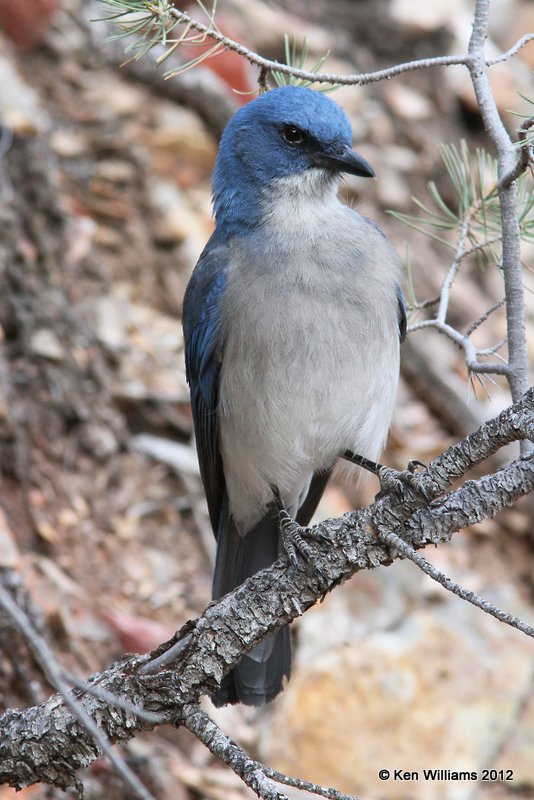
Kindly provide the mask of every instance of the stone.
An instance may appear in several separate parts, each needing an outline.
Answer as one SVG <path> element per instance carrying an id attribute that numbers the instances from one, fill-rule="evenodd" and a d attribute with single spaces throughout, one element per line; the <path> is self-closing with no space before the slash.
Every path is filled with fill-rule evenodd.
<path id="1" fill-rule="evenodd" d="M 51 360 L 58 361 L 62 360 L 65 354 L 64 349 L 57 336 L 51 329 L 38 329 L 33 334 L 31 338 L 31 349 L 34 354 Z"/>
<path id="2" fill-rule="evenodd" d="M 36 91 L 24 81 L 8 58 L 0 53 L 0 107 L 2 111 L 2 119 L 4 124 L 11 128 L 13 132 L 23 135 L 33 135 L 44 132 L 49 126 L 49 119 L 41 105 Z"/>
<path id="3" fill-rule="evenodd" d="M 203 249 L 211 233 L 211 221 L 207 221 L 203 213 L 198 213 L 194 208 L 187 195 L 172 181 L 154 179 L 150 185 L 150 196 L 151 204 L 156 213 L 156 221 L 153 232 L 155 241 L 163 245 L 186 243 L 190 253 L 193 266 Z"/>
<path id="4" fill-rule="evenodd" d="M 503 770 L 506 775 L 508 769 L 512 771 L 514 784 L 534 790 L 534 694 L 531 694 L 524 708 L 520 710 L 519 723 L 500 753 L 494 766 L 497 771 Z"/>
<path id="5" fill-rule="evenodd" d="M 112 294 L 95 298 L 90 305 L 90 313 L 92 317 L 96 335 L 100 341 L 112 350 L 118 350 L 127 346 L 128 305 L 125 299 Z"/>
<path id="6" fill-rule="evenodd" d="M 61 129 L 54 132 L 51 136 L 49 141 L 52 148 L 56 154 L 64 158 L 76 158 L 86 153 L 88 146 L 87 138 L 84 132 Z"/>
<path id="7" fill-rule="evenodd" d="M 8 522 L 7 516 L 0 507 L 0 568 L 5 569 L 12 568 L 16 568 L 20 560 L 20 555 L 14 534 Z"/>
<path id="8" fill-rule="evenodd" d="M 216 153 L 216 146 L 214 140 L 207 132 L 203 124 L 197 115 L 190 110 L 168 102 L 160 104 L 156 112 L 156 129 L 152 132 L 149 143 L 151 147 L 168 150 L 178 155 L 180 160 L 211 173 Z"/>
<path id="9" fill-rule="evenodd" d="M 104 109 L 115 116 L 126 117 L 139 114 L 145 101 L 143 93 L 135 86 L 118 77 L 114 78 L 107 74 L 105 80 L 100 80 L 89 84 L 86 90 L 86 100 L 87 104 L 95 103 L 104 113 Z"/>
<path id="10" fill-rule="evenodd" d="M 508 740 L 519 710 L 530 690 L 534 661 L 531 643 L 523 635 L 454 600 L 445 602 L 437 614 L 424 610 L 413 613 L 397 628 L 373 634 L 357 642 L 330 648 L 326 653 L 298 665 L 275 710 L 261 757 L 276 769 L 364 797 L 405 798 L 424 800 L 464 800 L 475 796 L 477 780 L 424 780 L 423 769 L 465 770 L 480 773 L 483 767 L 493 766 L 491 759 Z M 414 772 L 419 779 L 393 780 L 394 769 Z M 534 734 L 532 723 L 525 719 L 530 728 L 523 733 L 522 749 Z M 380 780 L 380 769 L 391 771 L 390 780 Z"/>

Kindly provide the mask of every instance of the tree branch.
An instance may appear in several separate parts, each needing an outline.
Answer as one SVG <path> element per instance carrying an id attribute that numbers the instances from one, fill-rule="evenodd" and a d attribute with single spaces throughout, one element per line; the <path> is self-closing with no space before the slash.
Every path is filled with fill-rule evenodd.
<path id="1" fill-rule="evenodd" d="M 417 565 L 423 572 L 449 591 L 504 623 L 519 630 L 534 639 L 534 628 L 513 615 L 500 609 L 472 591 L 461 586 L 431 564 L 391 530 L 380 534 L 381 539 L 393 546 L 404 556 Z"/>
<path id="2" fill-rule="evenodd" d="M 266 800 L 289 800 L 272 785 L 271 780 L 324 797 L 328 800 L 358 800 L 354 797 L 346 795 L 333 788 L 325 787 L 297 778 L 276 771 L 258 761 L 251 759 L 239 746 L 223 733 L 209 716 L 195 705 L 184 708 L 183 725 L 191 732 L 216 756 L 230 766 L 257 795 Z"/>
<path id="3" fill-rule="evenodd" d="M 461 228 L 454 261 L 443 283 L 437 317 L 412 328 L 436 326 L 464 349 L 468 366 L 475 372 L 498 372 L 506 375 L 516 404 L 438 457 L 424 472 L 414 477 L 415 486 L 430 503 L 424 507 L 419 493 L 403 488 L 366 508 L 317 526 L 329 541 L 308 543 L 315 558 L 291 564 L 283 557 L 270 568 L 253 576 L 229 595 L 209 605 L 202 615 L 148 655 L 126 659 L 69 692 L 63 673 L 9 593 L 0 587 L 0 607 L 11 617 L 46 674 L 61 694 L 25 711 L 9 710 L 0 718 L 0 780 L 18 788 L 42 781 L 64 788 L 79 784 L 75 773 L 105 752 L 138 796 L 146 798 L 150 796 L 120 758 L 112 753 L 109 742 L 125 742 L 137 733 L 167 722 L 186 727 L 233 770 L 264 800 L 288 800 L 269 779 L 342 800 L 342 794 L 276 773 L 253 759 L 227 737 L 198 707 L 199 696 L 213 692 L 229 669 L 256 644 L 309 609 L 328 590 L 360 570 L 389 565 L 398 557 L 407 557 L 445 587 L 531 637 L 533 628 L 451 581 L 416 552 L 418 548 L 447 541 L 457 529 L 494 515 L 534 488 L 534 461 L 527 441 L 534 439 L 534 389 L 522 396 L 527 387 L 524 301 L 519 256 L 519 227 L 516 179 L 528 166 L 531 155 L 526 133 L 533 120 L 523 124 L 518 155 L 501 121 L 488 83 L 487 68 L 510 57 L 534 37 L 533 33 L 521 38 L 508 52 L 488 62 L 484 56 L 490 0 L 477 0 L 472 37 L 466 55 L 421 59 L 370 73 L 343 75 L 310 72 L 264 58 L 220 33 L 212 23 L 204 25 L 178 9 L 162 4 L 144 7 L 164 21 L 170 17 L 216 42 L 214 47 L 232 49 L 259 68 L 262 85 L 273 70 L 315 83 L 364 85 L 422 68 L 462 64 L 469 69 L 484 123 L 497 152 L 509 347 L 509 364 L 480 363 L 469 335 L 489 311 L 463 335 L 446 323 L 449 291 L 462 259 L 483 244 L 466 251 L 468 218 Z M 506 444 L 521 440 L 525 457 L 475 481 L 471 480 L 447 494 L 451 485 Z"/>
<path id="4" fill-rule="evenodd" d="M 463 349 L 466 365 L 471 373 L 486 374 L 500 374 L 509 377 L 511 369 L 509 364 L 496 362 L 482 362 L 478 360 L 478 355 L 483 355 L 486 353 L 477 350 L 471 341 L 468 334 L 463 334 L 444 321 L 434 318 L 435 319 L 425 320 L 415 324 L 408 326 L 408 333 L 431 327 L 436 329 L 450 339 L 457 345 Z"/>
<path id="5" fill-rule="evenodd" d="M 160 722 L 181 723 L 185 707 L 196 704 L 201 694 L 212 693 L 226 672 L 267 634 L 283 627 L 314 604 L 329 589 L 361 570 L 391 564 L 400 552 L 382 539 L 384 532 L 393 531 L 414 549 L 446 541 L 460 527 L 493 515 L 534 488 L 534 465 L 532 457 L 512 463 L 498 472 L 475 481 L 468 481 L 438 502 L 422 508 L 422 499 L 408 490 L 383 498 L 369 507 L 320 524 L 319 529 L 330 538 L 330 543 L 309 541 L 314 552 L 313 569 L 303 560 L 292 566 L 285 557 L 253 577 L 224 598 L 209 605 L 199 619 L 187 625 L 170 641 L 146 656 L 131 658 L 88 680 L 96 689 L 126 699 L 128 703 L 159 715 Z M 9 709 L 0 719 L 0 781 L 18 787 L 44 780 L 64 788 L 72 783 L 75 772 L 99 756 L 99 746 L 59 695 L 41 705 L 22 711 Z M 432 502 L 443 495 L 445 489 L 505 444 L 534 436 L 534 388 L 517 403 L 442 454 L 423 472 L 414 477 L 417 486 Z M 77 691 L 79 703 L 113 742 L 126 741 L 139 731 L 154 728 L 152 720 L 141 719 L 130 706 L 111 705 L 104 698 Z M 172 647 L 174 663 L 162 663 L 161 658 Z"/>
<path id="6" fill-rule="evenodd" d="M 523 47 L 534 39 L 534 33 L 528 33 L 519 39 L 509 50 L 497 57 L 486 61 L 486 66 L 492 66 L 510 59 Z"/>
<path id="7" fill-rule="evenodd" d="M 221 44 L 226 49 L 236 52 L 252 64 L 260 68 L 262 77 L 267 72 L 276 71 L 298 79 L 312 82 L 343 85 L 365 85 L 397 76 L 406 72 L 432 67 L 459 65 L 468 65 L 470 59 L 469 55 L 454 55 L 420 59 L 373 72 L 345 75 L 314 72 L 301 69 L 266 58 L 223 34 L 216 27 L 204 24 L 175 7 L 163 9 L 153 4 L 150 9 L 154 16 L 164 17 L 169 15 L 188 27 Z M 517 41 L 511 49 L 497 58 L 487 62 L 488 67 L 511 57 L 534 38 L 534 34 L 527 34 Z"/>
<path id="8" fill-rule="evenodd" d="M 528 167 L 532 162 L 532 141 L 527 141 L 527 133 L 530 128 L 534 126 L 534 117 L 530 117 L 524 121 L 518 130 L 519 155 L 513 169 L 508 173 L 502 177 L 500 182 L 502 187 L 506 189 L 526 171 Z"/>
<path id="9" fill-rule="evenodd" d="M 26 614 L 17 604 L 9 592 L 0 583 L 0 607 L 12 622 L 24 638 L 51 685 L 59 691 L 68 709 L 108 759 L 117 772 L 136 797 L 142 800 L 154 800 L 153 796 L 143 785 L 121 756 L 113 750 L 108 738 L 71 692 L 63 677 L 53 654 L 44 640 L 35 630 Z M 79 784 L 73 773 L 73 784 Z"/>
<path id="10" fill-rule="evenodd" d="M 182 724 L 191 732 L 216 756 L 226 763 L 262 800 L 290 800 L 286 795 L 278 791 L 271 781 L 266 777 L 258 762 L 251 758 L 216 725 L 211 718 L 195 705 L 190 705 L 183 708 Z"/>
<path id="11" fill-rule="evenodd" d="M 525 309 L 520 252 L 520 231 L 518 211 L 517 185 L 515 181 L 505 185 L 506 180 L 516 167 L 515 149 L 500 117 L 491 89 L 485 57 L 485 42 L 488 34 L 489 0 L 476 0 L 473 28 L 468 47 L 469 58 L 467 62 L 477 101 L 485 128 L 497 154 L 499 182 L 499 193 L 502 234 L 502 263 L 505 287 L 508 342 L 508 362 L 510 370 L 507 376 L 513 400 L 517 399 L 528 389 L 528 359 L 525 329 Z M 532 451 L 532 445 L 525 444 L 522 449 L 524 453 Z"/>

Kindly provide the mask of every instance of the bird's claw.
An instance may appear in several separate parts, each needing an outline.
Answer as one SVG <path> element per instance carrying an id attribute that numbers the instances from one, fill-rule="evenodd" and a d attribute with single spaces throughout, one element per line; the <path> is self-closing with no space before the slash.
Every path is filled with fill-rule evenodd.
<path id="1" fill-rule="evenodd" d="M 314 558 L 314 554 L 312 549 L 306 540 L 309 539 L 325 542 L 332 542 L 331 536 L 327 532 L 313 528 L 301 526 L 296 520 L 294 520 L 284 507 L 278 488 L 273 486 L 272 491 L 280 522 L 280 530 L 283 547 L 291 563 L 296 566 L 298 559 L 298 553 L 302 556 L 308 564 L 313 564 Z"/>
<path id="2" fill-rule="evenodd" d="M 423 489 L 419 486 L 415 476 L 416 471 L 418 467 L 426 467 L 420 462 L 415 460 L 409 462 L 407 469 L 401 471 L 385 466 L 380 467 L 377 475 L 380 485 L 380 492 L 376 495 L 376 499 L 380 499 L 385 496 L 393 492 L 401 495 L 406 489 L 414 495 L 419 500 L 423 502 L 425 506 L 429 506 L 429 500 Z"/>
<path id="3" fill-rule="evenodd" d="M 280 528 L 283 546 L 292 564 L 296 565 L 298 561 L 297 553 L 301 554 L 307 562 L 311 561 L 313 557 L 312 550 L 304 537 L 309 535 L 310 529 L 302 527 L 294 520 L 290 516 L 285 510 L 279 511 L 280 523 Z"/>
<path id="4" fill-rule="evenodd" d="M 297 564 L 297 553 L 301 554 L 307 562 L 313 561 L 314 553 L 305 538 L 323 542 L 331 542 L 332 540 L 329 534 L 323 531 L 308 527 L 303 527 L 292 518 L 284 508 L 278 510 L 280 522 L 280 528 L 283 546 L 290 560 L 293 564 Z"/>
<path id="5" fill-rule="evenodd" d="M 413 459 L 408 462 L 407 469 L 410 473 L 415 474 L 419 468 L 424 469 L 426 469 L 426 465 L 422 462 L 416 459 Z"/>
<path id="6" fill-rule="evenodd" d="M 312 549 L 306 540 L 306 538 L 322 541 L 332 541 L 331 537 L 322 531 L 318 531 L 313 528 L 303 527 L 293 519 L 284 508 L 279 510 L 281 538 L 283 546 L 292 565 L 296 566 L 298 562 L 298 552 L 304 559 L 309 570 L 313 569 L 319 580 L 319 585 L 323 592 L 323 600 L 329 589 L 329 583 L 326 575 L 316 566 Z"/>

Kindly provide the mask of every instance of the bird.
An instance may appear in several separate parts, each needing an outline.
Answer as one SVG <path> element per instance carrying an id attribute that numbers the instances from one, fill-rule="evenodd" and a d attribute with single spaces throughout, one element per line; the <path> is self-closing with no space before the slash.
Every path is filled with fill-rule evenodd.
<path id="1" fill-rule="evenodd" d="M 399 373 L 400 343 L 406 331 L 406 314 L 400 285 L 400 260 L 380 226 L 341 201 L 337 194 L 342 174 L 376 177 L 369 161 L 352 149 L 352 127 L 344 110 L 328 95 L 303 86 L 288 85 L 268 90 L 239 109 L 229 121 L 222 135 L 214 168 L 212 186 L 215 227 L 185 290 L 182 314 L 186 368 L 200 469 L 216 544 L 212 598 L 218 599 L 279 558 L 286 548 L 280 522 L 280 506 L 300 526 L 308 525 L 332 474 L 351 462 L 374 468 L 391 424 Z M 290 638 L 287 626 L 254 646 L 226 676 L 212 698 L 216 706 L 236 703 L 257 706 L 270 701 L 282 690 L 291 668 Z"/>

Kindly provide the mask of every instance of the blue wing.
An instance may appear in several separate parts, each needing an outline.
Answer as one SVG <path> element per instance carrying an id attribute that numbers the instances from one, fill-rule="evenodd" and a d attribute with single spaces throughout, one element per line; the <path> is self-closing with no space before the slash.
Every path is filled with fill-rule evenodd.
<path id="1" fill-rule="evenodd" d="M 227 248 L 218 244 L 214 235 L 207 244 L 197 264 L 186 291 L 183 306 L 183 323 L 185 346 L 186 375 L 190 388 L 192 410 L 201 475 L 205 488 L 211 523 L 215 534 L 218 530 L 223 504 L 225 485 L 221 456 L 219 451 L 217 409 L 221 343 L 219 319 L 219 306 L 226 285 L 228 266 Z"/>
<path id="2" fill-rule="evenodd" d="M 399 333 L 400 341 L 403 342 L 406 336 L 407 328 L 407 321 L 406 308 L 403 294 L 400 286 L 397 283 L 396 288 L 398 303 L 398 315 Z"/>

